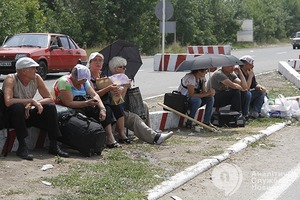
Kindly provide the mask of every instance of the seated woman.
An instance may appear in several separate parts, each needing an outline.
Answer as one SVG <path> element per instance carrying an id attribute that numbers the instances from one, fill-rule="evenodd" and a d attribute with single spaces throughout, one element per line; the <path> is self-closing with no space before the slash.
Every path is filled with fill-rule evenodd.
<path id="1" fill-rule="evenodd" d="M 117 121 L 116 122 L 117 129 L 116 129 L 118 133 L 118 139 L 119 143 L 125 143 L 129 144 L 133 142 L 127 138 L 126 134 L 125 133 L 124 122 L 124 118 L 123 113 L 119 105 L 112 105 L 110 99 L 111 101 L 111 91 L 115 93 L 120 95 L 120 88 L 117 84 L 113 84 L 106 86 L 102 88 L 98 88 L 96 83 L 96 79 L 99 78 L 105 77 L 105 76 L 101 71 L 101 70 L 103 66 L 104 56 L 98 52 L 94 52 L 89 56 L 89 60 L 87 64 L 87 66 L 89 69 L 91 73 L 91 84 L 92 86 L 100 97 L 105 106 L 106 107 L 110 107 Z"/>
<path id="2" fill-rule="evenodd" d="M 112 113 L 109 107 L 105 107 L 103 103 L 100 98 L 91 86 L 89 81 L 91 76 L 89 70 L 85 65 L 78 64 L 72 69 L 71 74 L 65 75 L 56 80 L 52 89 L 52 94 L 55 103 L 61 105 L 76 109 L 83 109 L 89 107 L 94 107 L 93 112 L 83 113 L 89 117 L 92 117 L 100 123 L 101 123 L 104 128 L 106 132 L 106 147 L 111 148 L 122 147 L 115 139 L 112 132 L 111 121 L 112 117 Z M 92 98 L 84 101 L 78 101 L 74 100 L 74 96 L 85 96 L 88 95 Z"/>
<path id="3" fill-rule="evenodd" d="M 211 119 L 213 110 L 214 100 L 214 96 L 215 92 L 214 89 L 210 88 L 211 89 L 206 90 L 206 84 L 205 86 L 206 81 L 205 76 L 208 70 L 206 69 L 201 69 L 197 70 L 193 70 L 189 73 L 184 76 L 181 80 L 181 83 L 178 89 L 181 93 L 181 94 L 186 95 L 189 97 L 189 111 L 188 116 L 192 118 L 194 118 L 197 111 L 200 106 L 206 105 L 203 123 L 210 126 L 211 124 Z M 191 128 L 192 124 L 191 120 L 187 120 L 186 125 L 187 128 Z"/>
<path id="4" fill-rule="evenodd" d="M 144 120 L 138 115 L 125 109 L 126 110 L 123 110 L 125 122 L 125 127 L 134 132 L 135 137 L 136 136 L 143 141 L 148 143 L 151 144 L 156 144 L 160 145 L 161 144 L 173 135 L 173 132 L 171 131 L 167 133 L 158 133 L 152 129 L 151 129 L 149 117 L 149 111 L 148 106 L 144 101 L 145 117 L 146 117 Z M 112 58 L 109 62 L 109 68 L 112 75 L 117 77 L 121 79 L 124 79 L 119 81 L 123 86 L 122 87 L 121 94 L 125 99 L 125 95 L 127 90 L 130 86 L 130 81 L 126 75 L 125 74 L 126 67 L 127 63 L 127 59 L 117 56 Z M 124 104 L 119 106 L 124 107 Z M 122 76 L 117 76 L 120 75 Z"/>

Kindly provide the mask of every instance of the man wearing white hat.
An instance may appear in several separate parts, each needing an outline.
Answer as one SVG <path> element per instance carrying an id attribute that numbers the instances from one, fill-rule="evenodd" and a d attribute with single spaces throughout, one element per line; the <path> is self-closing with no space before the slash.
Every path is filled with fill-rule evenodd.
<path id="1" fill-rule="evenodd" d="M 254 66 L 254 58 L 249 55 L 245 55 L 240 58 L 240 61 L 244 62 L 243 63 L 240 67 L 247 82 L 248 89 L 250 93 L 251 97 L 248 102 L 245 103 L 248 104 L 247 108 L 249 113 L 249 109 L 251 106 L 252 110 L 249 116 L 253 118 L 256 118 L 260 116 L 262 105 L 263 105 L 265 96 L 267 92 L 266 88 L 257 83 L 255 75 L 253 70 Z"/>
<path id="2" fill-rule="evenodd" d="M 57 143 L 56 139 L 60 134 L 57 117 L 57 111 L 50 94 L 46 87 L 44 82 L 40 75 L 36 73 L 36 67 L 40 65 L 28 57 L 22 57 L 16 63 L 16 74 L 9 74 L 5 79 L 3 83 L 4 98 L 5 104 L 8 108 L 7 110 L 10 126 L 15 129 L 19 145 L 17 152 L 17 156 L 27 160 L 33 160 L 33 155 L 29 154 L 25 139 L 28 135 L 27 127 L 34 126 L 47 131 L 50 142 L 49 153 L 54 155 L 58 155 L 62 157 L 69 157 L 68 153 L 61 150 Z M 38 100 L 33 99 L 37 91 L 42 97 L 42 99 Z"/>

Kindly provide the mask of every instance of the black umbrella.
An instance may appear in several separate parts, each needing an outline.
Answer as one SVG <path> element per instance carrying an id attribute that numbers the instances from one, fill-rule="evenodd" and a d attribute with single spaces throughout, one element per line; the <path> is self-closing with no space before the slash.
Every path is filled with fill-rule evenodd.
<path id="1" fill-rule="evenodd" d="M 111 59 L 116 56 L 120 56 L 126 59 L 127 60 L 127 64 L 125 74 L 133 81 L 134 77 L 143 63 L 142 62 L 138 47 L 126 41 L 122 40 L 117 40 L 111 44 L 100 51 L 98 52 L 104 55 L 104 62 L 102 70 L 106 75 L 110 75 L 112 73 L 110 73 L 108 64 Z"/>
<path id="2" fill-rule="evenodd" d="M 206 69 L 216 67 L 228 66 L 237 65 L 241 65 L 243 64 L 239 59 L 232 55 L 212 54 L 205 54 L 194 58 L 190 60 L 186 60 L 181 63 L 176 70 L 177 71 L 195 70 L 202 69 Z"/>

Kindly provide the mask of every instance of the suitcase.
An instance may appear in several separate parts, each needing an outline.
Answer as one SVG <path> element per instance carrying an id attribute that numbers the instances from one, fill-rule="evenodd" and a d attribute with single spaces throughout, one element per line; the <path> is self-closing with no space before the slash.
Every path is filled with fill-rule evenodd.
<path id="1" fill-rule="evenodd" d="M 240 113 L 236 111 L 227 110 L 223 110 L 218 112 L 215 111 L 212 116 L 212 120 L 211 121 L 213 125 L 220 127 L 244 127 L 245 125 L 245 121 L 244 117 Z"/>
<path id="2" fill-rule="evenodd" d="M 95 154 L 100 155 L 104 149 L 104 145 L 106 141 L 106 136 L 105 131 L 102 126 L 102 125 L 92 118 L 87 117 L 80 113 L 72 114 L 63 115 L 59 121 L 59 125 L 62 136 L 57 139 L 61 142 L 67 145 L 74 149 L 79 151 L 83 156 L 89 157 Z"/>
<path id="3" fill-rule="evenodd" d="M 164 98 L 164 105 L 168 106 L 168 107 L 172 108 L 181 113 L 186 114 L 188 109 L 188 97 L 184 95 L 177 91 L 173 91 L 172 93 L 165 93 Z M 168 110 L 166 109 L 164 108 L 164 110 Z"/>

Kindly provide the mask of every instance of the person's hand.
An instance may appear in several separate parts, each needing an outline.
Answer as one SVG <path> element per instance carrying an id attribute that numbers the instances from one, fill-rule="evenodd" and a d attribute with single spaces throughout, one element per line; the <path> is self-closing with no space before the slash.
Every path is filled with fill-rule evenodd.
<path id="1" fill-rule="evenodd" d="M 100 109 L 99 114 L 99 120 L 101 121 L 105 120 L 106 116 L 106 110 L 104 109 Z"/>
<path id="2" fill-rule="evenodd" d="M 241 72 L 240 66 L 235 66 L 234 68 L 234 72 L 238 74 Z"/>
<path id="3" fill-rule="evenodd" d="M 40 114 L 43 112 L 43 107 L 41 103 L 33 99 L 32 100 L 31 105 L 35 107 L 38 111 L 37 113 Z"/>
<path id="4" fill-rule="evenodd" d="M 212 88 L 211 87 L 208 91 L 209 96 L 214 96 L 215 94 L 215 90 Z"/>
<path id="5" fill-rule="evenodd" d="M 261 86 L 260 88 L 259 88 L 262 93 L 267 93 L 268 92 L 267 89 Z"/>
<path id="6" fill-rule="evenodd" d="M 31 105 L 29 102 L 25 107 L 25 119 L 28 119 L 30 115 L 29 109 L 30 110 L 31 109 Z"/>
<path id="7" fill-rule="evenodd" d="M 249 77 L 253 77 L 254 76 L 254 72 L 253 69 L 249 69 L 248 72 Z"/>
<path id="8" fill-rule="evenodd" d="M 94 106 L 98 105 L 99 101 L 98 103 L 98 100 L 94 99 L 90 99 L 86 101 L 87 105 L 92 107 L 96 107 Z"/>

